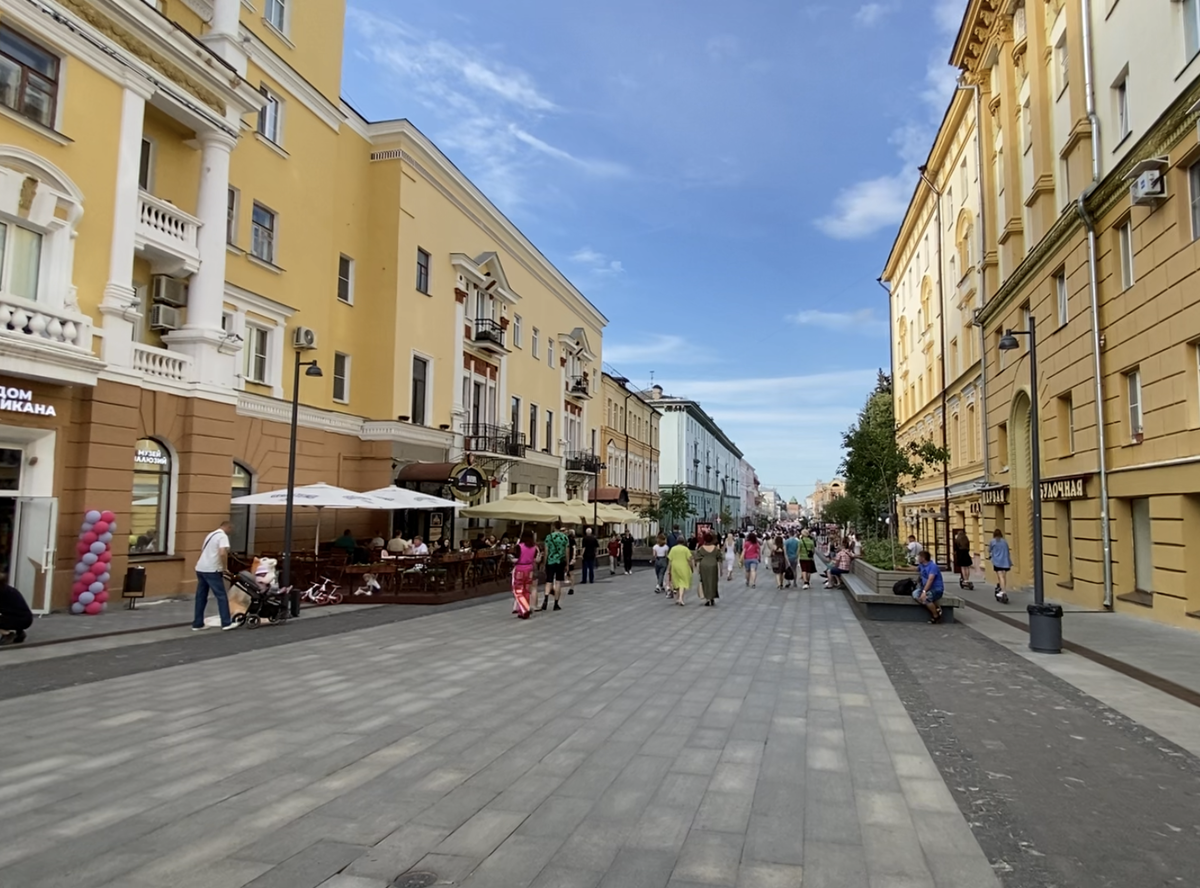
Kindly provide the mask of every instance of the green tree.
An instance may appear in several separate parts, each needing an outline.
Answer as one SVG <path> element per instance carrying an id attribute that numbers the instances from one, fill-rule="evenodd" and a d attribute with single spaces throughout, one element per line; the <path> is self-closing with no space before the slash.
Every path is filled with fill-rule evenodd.
<path id="1" fill-rule="evenodd" d="M 659 526 L 668 531 L 675 523 L 683 522 L 688 518 L 698 514 L 692 502 L 688 497 L 685 485 L 677 484 L 660 492 L 658 507 L 661 520 Z"/>
<path id="2" fill-rule="evenodd" d="M 826 504 L 822 512 L 821 521 L 826 524 L 833 524 L 843 528 L 859 520 L 862 510 L 861 504 L 851 495 L 847 494 L 832 500 Z"/>
<path id="3" fill-rule="evenodd" d="M 858 504 L 859 516 L 864 530 L 875 530 L 884 518 L 892 515 L 895 498 L 903 494 L 906 485 L 920 479 L 927 468 L 949 461 L 949 451 L 928 441 L 914 442 L 902 446 L 897 440 L 891 377 L 880 371 L 876 388 L 868 398 L 855 423 L 842 435 L 846 455 L 842 465 L 847 495 Z"/>
<path id="4" fill-rule="evenodd" d="M 733 528 L 734 522 L 734 515 L 729 505 L 724 505 L 720 514 L 720 526 L 722 529 L 729 530 Z"/>

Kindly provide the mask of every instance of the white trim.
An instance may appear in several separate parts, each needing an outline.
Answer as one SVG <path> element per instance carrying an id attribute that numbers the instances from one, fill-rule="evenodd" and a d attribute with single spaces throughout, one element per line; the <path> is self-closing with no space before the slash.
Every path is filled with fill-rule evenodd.
<path id="1" fill-rule="evenodd" d="M 316 408 L 300 404 L 297 420 L 299 426 L 356 437 L 366 441 L 389 441 L 394 443 L 449 448 L 454 440 L 454 432 L 393 421 L 376 421 L 333 411 Z M 290 423 L 291 403 L 285 400 L 251 393 L 240 393 L 237 399 L 236 414 L 249 418 L 286 425 Z"/>
<path id="2" fill-rule="evenodd" d="M 250 61 L 278 85 L 294 97 L 320 120 L 336 132 L 347 118 L 336 102 L 332 101 L 301 76 L 257 35 L 243 25 L 241 29 L 241 36 Z"/>
<path id="3" fill-rule="evenodd" d="M 279 93 L 266 83 L 261 83 L 258 90 L 266 97 L 267 101 L 259 112 L 255 127 L 255 133 L 281 149 L 283 144 L 285 107 L 285 101 Z M 265 117 L 267 110 L 273 103 L 275 112 L 273 121 Z M 269 131 L 265 131 L 263 127 L 268 122 L 274 122 Z"/>
<path id="4" fill-rule="evenodd" d="M 339 253 L 338 259 L 337 280 L 337 289 L 335 292 L 335 302 L 349 306 L 353 306 L 355 301 L 356 267 L 356 262 L 354 258 L 344 253 Z M 340 295 L 341 271 L 341 262 L 344 258 L 348 263 L 348 286 L 347 299 L 343 300 Z"/>
<path id="5" fill-rule="evenodd" d="M 352 358 L 350 354 L 335 351 L 331 374 L 332 390 L 333 388 L 332 400 L 337 403 L 348 404 L 351 399 L 351 374 Z M 337 357 L 344 357 L 342 378 L 343 384 L 343 394 L 341 398 L 336 395 L 337 373 Z"/>

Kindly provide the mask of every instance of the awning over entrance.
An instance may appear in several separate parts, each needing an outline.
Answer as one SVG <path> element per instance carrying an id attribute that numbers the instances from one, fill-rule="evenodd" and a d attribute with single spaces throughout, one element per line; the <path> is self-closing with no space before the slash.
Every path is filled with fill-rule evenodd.
<path id="1" fill-rule="evenodd" d="M 621 488 L 617 487 L 601 487 L 593 491 L 588 491 L 588 502 L 596 501 L 602 503 L 617 503 L 620 499 Z"/>
<path id="2" fill-rule="evenodd" d="M 412 463 L 401 468 L 396 478 L 398 483 L 407 482 L 447 483 L 457 463 Z"/>

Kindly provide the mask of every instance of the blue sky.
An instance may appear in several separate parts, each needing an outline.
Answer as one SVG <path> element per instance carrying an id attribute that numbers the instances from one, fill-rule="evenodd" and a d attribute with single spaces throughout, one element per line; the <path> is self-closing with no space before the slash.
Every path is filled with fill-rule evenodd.
<path id="1" fill-rule="evenodd" d="M 944 64 L 966 0 L 893 0 L 889 2 L 746 0 L 736 6 L 714 0 L 614 0 L 593 4 L 538 0 L 496 0 L 441 0 L 437 3 L 350 0 L 343 93 L 369 119 L 408 118 L 432 139 L 611 320 L 604 337 L 604 361 L 638 384 L 658 380 L 670 393 L 698 399 L 746 453 L 764 484 L 801 499 L 838 468 L 841 436 L 888 360 L 887 299 L 875 283 L 954 84 L 955 72 Z"/>

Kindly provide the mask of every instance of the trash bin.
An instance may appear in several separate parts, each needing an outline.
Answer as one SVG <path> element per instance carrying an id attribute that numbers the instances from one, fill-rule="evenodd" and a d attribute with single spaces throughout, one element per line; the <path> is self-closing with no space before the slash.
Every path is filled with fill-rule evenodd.
<path id="1" fill-rule="evenodd" d="M 1028 607 L 1030 639 L 1029 644 L 1031 651 L 1043 653 L 1062 653 L 1062 622 L 1063 610 L 1061 606 L 1045 604 L 1029 604 Z"/>
<path id="2" fill-rule="evenodd" d="M 145 597 L 146 576 L 144 567 L 139 565 L 131 565 L 127 569 L 124 579 L 122 597 L 128 600 L 128 609 L 134 609 L 136 599 Z"/>

